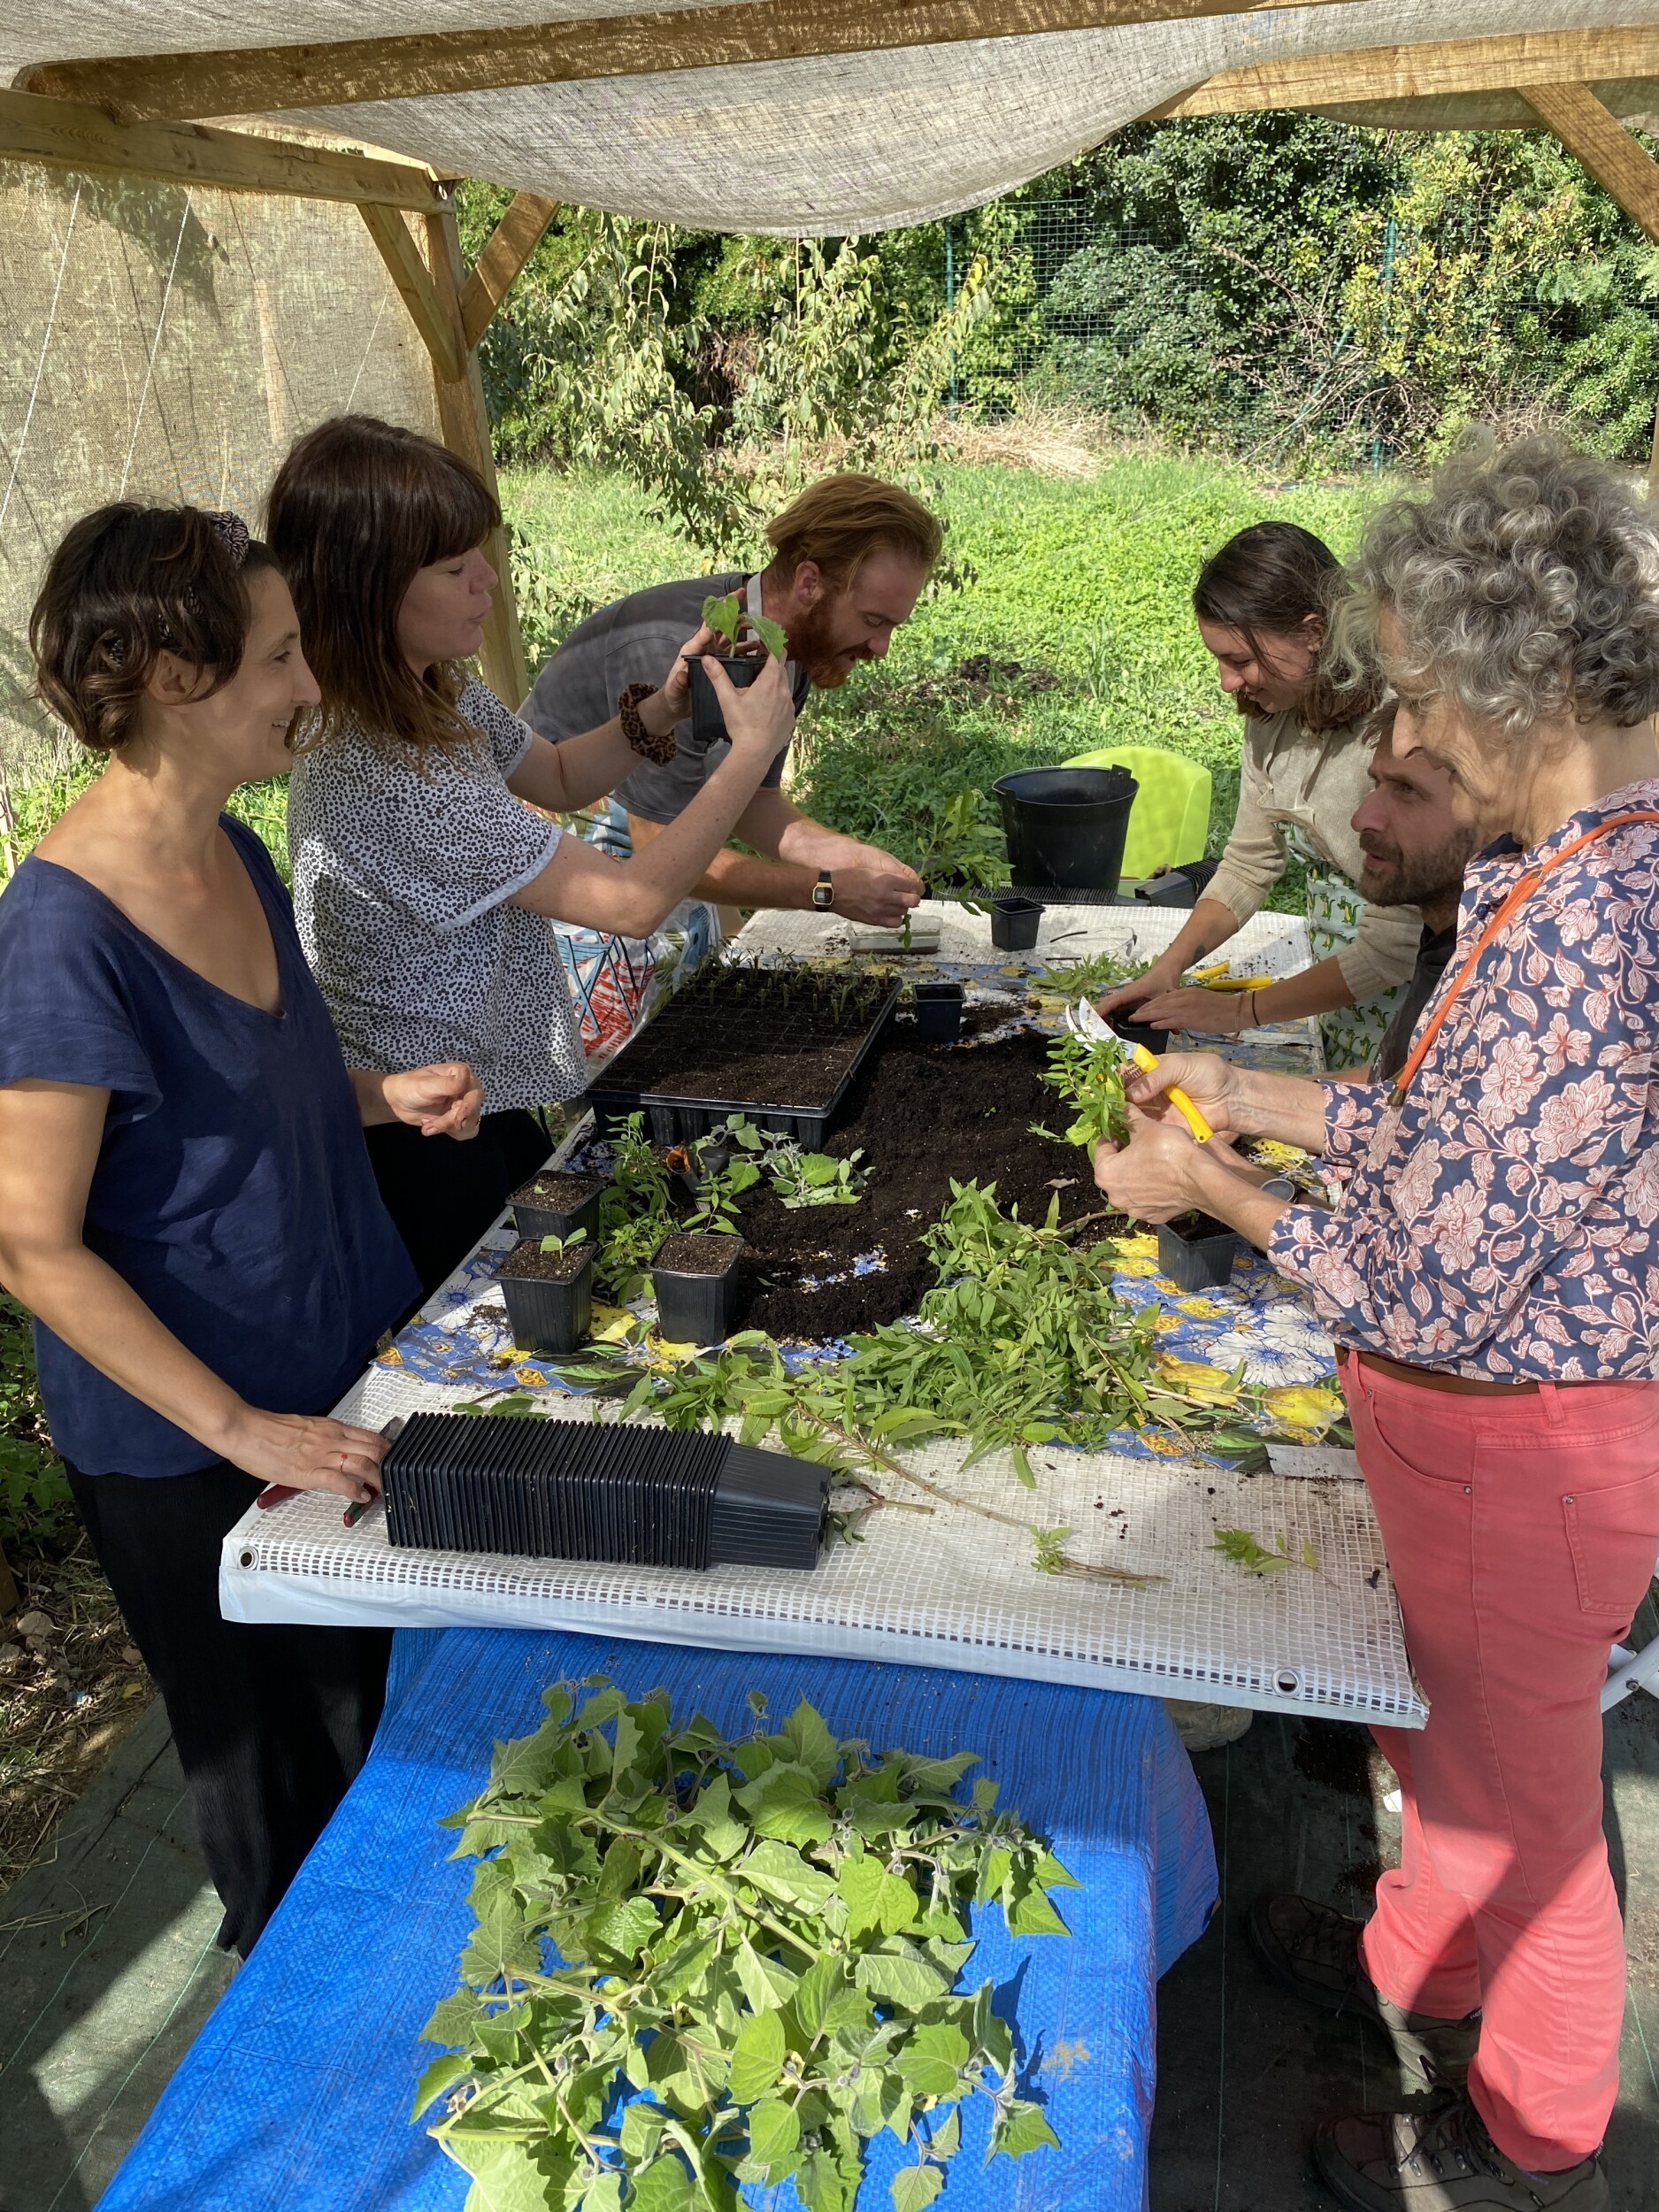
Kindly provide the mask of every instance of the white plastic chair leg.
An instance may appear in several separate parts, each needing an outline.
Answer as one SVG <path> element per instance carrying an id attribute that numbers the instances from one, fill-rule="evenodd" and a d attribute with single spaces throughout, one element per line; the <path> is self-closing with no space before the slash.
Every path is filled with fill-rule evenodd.
<path id="1" fill-rule="evenodd" d="M 1634 1653 L 1624 1645 L 1612 1646 L 1609 1675 L 1600 1697 L 1601 1710 L 1607 1712 L 1640 1688 L 1659 1698 L 1659 1637 Z"/>

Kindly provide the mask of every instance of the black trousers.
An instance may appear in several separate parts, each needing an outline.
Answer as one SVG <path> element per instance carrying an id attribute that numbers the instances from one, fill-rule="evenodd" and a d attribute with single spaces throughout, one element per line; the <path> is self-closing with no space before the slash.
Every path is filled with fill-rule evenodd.
<path id="1" fill-rule="evenodd" d="M 222 1462 L 187 1475 L 152 1479 L 67 1471 L 77 1508 L 133 1637 L 163 1695 L 189 1793 L 200 1847 L 226 1911 L 218 1944 L 245 1957 L 365 1758 L 382 1708 L 391 1644 L 389 1630 L 231 1624 L 220 1616 L 217 1587 L 220 1540 L 264 1486 Z"/>
<path id="2" fill-rule="evenodd" d="M 511 1110 L 483 1115 L 477 1137 L 464 1141 L 443 1136 L 426 1138 L 409 1124 L 373 1125 L 364 1132 L 380 1195 L 408 1249 L 426 1295 L 429 1295 L 457 1265 L 499 1213 L 508 1195 L 544 1164 L 552 1148 L 542 1125 L 526 1110 Z"/>

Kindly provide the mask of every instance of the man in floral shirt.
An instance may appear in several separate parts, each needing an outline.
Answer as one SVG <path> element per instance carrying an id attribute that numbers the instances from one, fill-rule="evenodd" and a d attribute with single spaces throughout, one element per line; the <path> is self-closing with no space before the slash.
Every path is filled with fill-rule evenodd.
<path id="1" fill-rule="evenodd" d="M 1373 521 L 1356 567 L 1349 649 L 1374 653 L 1397 698 L 1395 747 L 1450 773 L 1455 814 L 1483 847 L 1467 872 L 1455 952 L 1393 1084 L 1317 1084 L 1179 1055 L 1129 1087 L 1139 1114 L 1128 1148 L 1098 1155 L 1096 1177 L 1115 1204 L 1155 1221 L 1198 1205 L 1251 1237 L 1309 1296 L 1336 1339 L 1359 1458 L 1386 1540 L 1413 1663 L 1432 1708 L 1421 1735 L 1377 1731 L 1402 1785 L 1402 1857 L 1365 1925 L 1296 1896 L 1261 1900 L 1250 1932 L 1269 1970 L 1311 2002 L 1367 2017 L 1387 2033 L 1403 2063 L 1448 2090 L 1432 2108 L 1359 2116 L 1320 2131 L 1314 2152 L 1323 2179 L 1355 2212 L 1602 2212 L 1612 2202 L 1599 2147 L 1616 2091 L 1624 1978 L 1622 1929 L 1601 1827 L 1600 1686 L 1659 1555 L 1659 770 L 1647 718 L 1659 706 L 1659 536 L 1603 469 L 1540 440 L 1454 461 L 1426 499 L 1395 502 Z M 1160 1094 L 1179 1084 L 1222 1134 L 1263 1133 L 1303 1145 L 1344 1171 L 1333 1213 L 1271 1199 L 1195 1144 Z"/>

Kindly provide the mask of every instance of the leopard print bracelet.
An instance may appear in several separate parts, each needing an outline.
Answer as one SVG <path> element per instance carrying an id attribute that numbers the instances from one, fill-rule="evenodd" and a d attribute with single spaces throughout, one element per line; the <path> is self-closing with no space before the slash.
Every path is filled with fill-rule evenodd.
<path id="1" fill-rule="evenodd" d="M 657 764 L 666 765 L 675 758 L 678 740 L 672 727 L 660 736 L 653 735 L 645 726 L 638 709 L 642 702 L 657 692 L 659 686 L 637 682 L 626 687 L 618 699 L 618 712 L 623 736 L 636 753 Z"/>

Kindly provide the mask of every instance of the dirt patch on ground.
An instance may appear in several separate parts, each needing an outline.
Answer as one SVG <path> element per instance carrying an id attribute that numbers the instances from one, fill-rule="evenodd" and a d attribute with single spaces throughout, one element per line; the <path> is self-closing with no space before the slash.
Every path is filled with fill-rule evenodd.
<path id="1" fill-rule="evenodd" d="M 85 1789 L 148 1704 L 154 1691 L 112 1596 L 82 1537 L 64 1558 L 8 1555 L 21 1601 L 18 1614 L 0 1627 L 0 1893 L 6 1891 L 42 1853 L 60 1816 Z"/>
<path id="2" fill-rule="evenodd" d="M 950 1180 L 995 1183 L 1003 1208 L 1016 1204 L 1025 1220 L 1041 1221 L 1057 1188 L 1062 1222 L 1097 1211 L 1101 1203 L 1083 1151 L 1033 1131 L 1034 1122 L 1058 1133 L 1067 1118 L 1056 1093 L 1042 1081 L 1048 1040 L 1024 1033 L 974 1049 L 909 1045 L 891 1037 L 860 1072 L 843 1118 L 825 1149 L 843 1157 L 862 1148 L 870 1179 L 858 1205 L 789 1210 L 764 1187 L 744 1198 L 739 1212 L 748 1251 L 738 1324 L 784 1340 L 843 1336 L 911 1313 L 934 1281 L 934 1270 L 917 1240 L 951 1201 Z M 861 1275 L 854 1268 L 879 1249 L 886 1265 Z"/>

